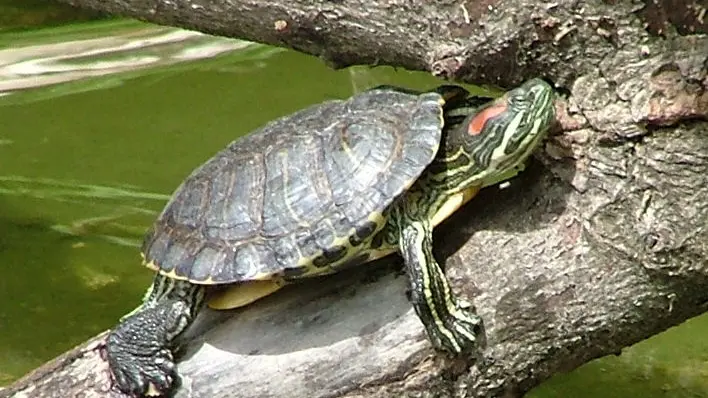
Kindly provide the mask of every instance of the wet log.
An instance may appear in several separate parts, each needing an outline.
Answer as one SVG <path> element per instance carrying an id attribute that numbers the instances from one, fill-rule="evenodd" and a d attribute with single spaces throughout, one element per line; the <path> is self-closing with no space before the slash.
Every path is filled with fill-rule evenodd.
<path id="1" fill-rule="evenodd" d="M 554 81 L 563 98 L 558 101 L 558 129 L 537 154 L 535 163 L 506 189 L 487 189 L 436 232 L 437 251 L 457 292 L 474 303 L 485 322 L 486 343 L 478 358 L 453 359 L 435 353 L 424 337 L 423 329 L 406 299 L 406 284 L 393 257 L 373 266 L 291 287 L 242 310 L 203 313 L 179 364 L 182 383 L 176 397 L 518 397 L 555 373 L 570 370 L 592 359 L 613 353 L 708 310 L 708 42 L 704 5 L 699 1 L 486 1 L 362 0 L 319 2 L 300 0 L 63 0 L 67 3 L 159 23 L 282 46 L 316 55 L 337 67 L 358 64 L 386 64 L 430 72 L 452 80 L 510 86 L 538 74 Z M 122 396 L 110 388 L 110 378 L 101 355 L 102 335 L 38 369 L 0 393 L 2 397 Z"/>

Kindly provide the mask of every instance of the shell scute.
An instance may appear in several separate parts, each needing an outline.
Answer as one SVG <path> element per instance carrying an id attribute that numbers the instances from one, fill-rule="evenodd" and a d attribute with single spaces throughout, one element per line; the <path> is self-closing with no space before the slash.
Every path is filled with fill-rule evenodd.
<path id="1" fill-rule="evenodd" d="M 368 241 L 384 227 L 386 210 L 421 174 L 434 157 L 440 144 L 442 124 L 442 98 L 438 93 L 414 94 L 380 89 L 362 93 L 345 100 L 328 101 L 273 121 L 247 136 L 233 142 L 193 172 L 177 190 L 155 223 L 143 246 L 145 262 L 171 277 L 187 279 L 195 283 L 232 283 L 272 277 L 296 278 L 332 272 L 343 264 L 365 261 L 370 257 L 363 242 Z"/>

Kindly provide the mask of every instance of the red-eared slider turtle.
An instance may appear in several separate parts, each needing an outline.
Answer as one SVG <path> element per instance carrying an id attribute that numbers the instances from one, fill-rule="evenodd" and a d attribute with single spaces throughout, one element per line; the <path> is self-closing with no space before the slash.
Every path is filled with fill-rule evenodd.
<path id="1" fill-rule="evenodd" d="M 123 318 L 107 339 L 106 355 L 117 386 L 126 393 L 151 395 L 168 391 L 175 377 L 173 357 L 174 342 L 187 328 L 203 306 L 209 285 L 233 284 L 236 294 L 222 297 L 216 307 L 238 306 L 273 292 L 284 282 L 329 273 L 399 251 L 405 262 L 410 281 L 412 305 L 424 325 L 431 343 L 438 349 L 458 354 L 473 349 L 481 319 L 460 299 L 453 296 L 445 275 L 432 254 L 432 228 L 466 202 L 479 188 L 512 177 L 541 140 L 553 118 L 553 89 L 542 80 L 534 79 L 485 104 L 457 86 L 442 86 L 432 92 L 419 93 L 383 86 L 343 100 L 327 101 L 274 121 L 231 144 L 192 173 L 178 189 L 145 238 L 142 252 L 147 266 L 158 272 L 141 306 Z"/>

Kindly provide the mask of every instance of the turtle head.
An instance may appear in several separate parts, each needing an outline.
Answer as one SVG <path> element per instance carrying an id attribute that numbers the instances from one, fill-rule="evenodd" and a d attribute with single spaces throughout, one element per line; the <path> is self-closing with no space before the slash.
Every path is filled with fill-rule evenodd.
<path id="1" fill-rule="evenodd" d="M 492 100 L 470 97 L 465 103 L 446 111 L 445 118 L 447 124 L 444 147 L 444 153 L 439 154 L 438 161 L 445 165 L 445 179 L 451 184 L 462 189 L 473 186 L 489 186 L 510 178 L 523 168 L 525 161 L 545 136 L 554 118 L 554 92 L 550 85 L 541 79 L 532 79 L 505 93 L 502 97 Z"/>

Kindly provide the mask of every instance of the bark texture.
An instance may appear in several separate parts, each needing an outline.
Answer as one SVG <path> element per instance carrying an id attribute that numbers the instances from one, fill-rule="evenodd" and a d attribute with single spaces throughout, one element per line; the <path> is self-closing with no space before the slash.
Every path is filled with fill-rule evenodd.
<path id="1" fill-rule="evenodd" d="M 538 74 L 553 80 L 565 98 L 558 101 L 558 129 L 538 154 L 536 163 L 506 190 L 488 189 L 436 232 L 438 258 L 445 261 L 455 289 L 474 303 L 485 322 L 486 346 L 477 360 L 448 358 L 433 352 L 405 295 L 406 282 L 391 257 L 377 266 L 295 286 L 240 311 L 202 314 L 179 368 L 183 381 L 177 397 L 518 397 L 553 374 L 614 352 L 708 310 L 708 42 L 705 5 L 702 1 L 560 0 L 555 1 L 477 0 L 358 0 L 336 1 L 269 0 L 63 0 L 68 3 L 160 23 L 289 47 L 319 56 L 335 66 L 379 63 L 427 71 L 454 80 L 511 86 Z M 122 396 L 110 388 L 107 366 L 100 356 L 101 335 L 1 391 L 0 396 Z"/>

